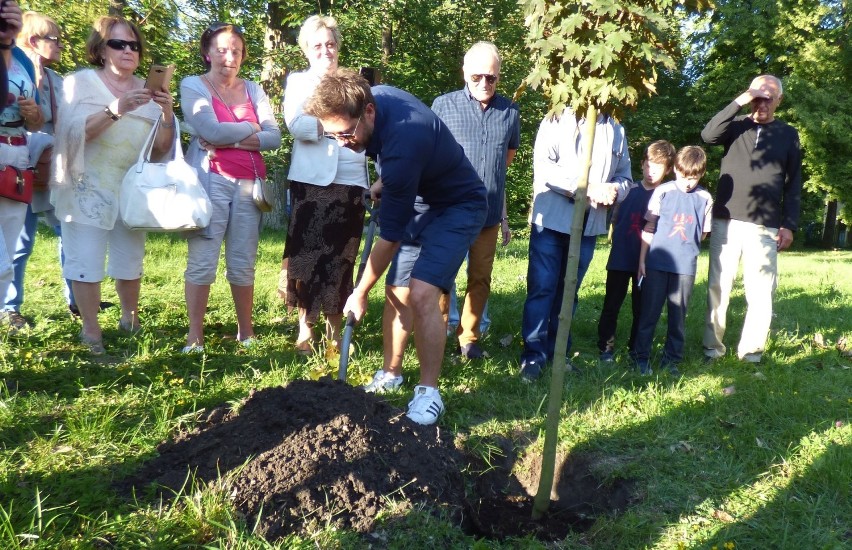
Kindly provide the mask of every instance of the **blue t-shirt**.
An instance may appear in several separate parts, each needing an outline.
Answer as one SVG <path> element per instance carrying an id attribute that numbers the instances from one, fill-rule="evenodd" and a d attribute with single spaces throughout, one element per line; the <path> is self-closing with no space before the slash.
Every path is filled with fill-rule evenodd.
<path id="1" fill-rule="evenodd" d="M 618 205 L 613 223 L 612 245 L 606 269 L 616 271 L 637 272 L 641 245 L 641 234 L 645 221 L 645 216 L 651 196 L 655 189 L 647 189 L 641 183 L 630 189 L 625 199 Z"/>
<path id="2" fill-rule="evenodd" d="M 677 182 L 669 182 L 656 187 L 649 202 L 646 219 L 650 220 L 658 216 L 657 226 L 646 257 L 645 265 L 647 269 L 687 275 L 695 275 L 702 234 L 710 232 L 711 222 L 712 197 L 703 187 L 697 186 L 687 191 Z"/>
<path id="3" fill-rule="evenodd" d="M 376 161 L 377 170 L 383 181 L 380 215 L 380 236 L 387 241 L 396 242 L 404 240 L 407 225 L 415 215 L 429 213 L 424 219 L 431 219 L 449 206 L 468 203 L 475 209 L 483 210 L 487 207 L 485 187 L 462 149 L 446 126 L 431 109 L 414 96 L 396 88 L 382 85 L 371 88 L 375 99 L 376 115 L 373 132 L 366 150 L 367 155 Z"/>

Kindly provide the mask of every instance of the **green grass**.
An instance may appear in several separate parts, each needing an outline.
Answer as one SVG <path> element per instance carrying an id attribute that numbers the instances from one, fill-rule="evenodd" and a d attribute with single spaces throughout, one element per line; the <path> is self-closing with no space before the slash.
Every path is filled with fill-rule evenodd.
<path id="1" fill-rule="evenodd" d="M 29 338 L 0 338 L 0 548 L 368 548 L 543 548 L 534 540 L 483 541 L 466 536 L 448 519 L 436 518 L 390 495 L 375 535 L 368 538 L 319 526 L 313 536 L 267 545 L 231 509 L 223 493 L 189 483 L 172 503 L 123 503 L 111 489 L 111 482 L 137 469 L 176 429 L 193 425 L 201 409 L 239 401 L 250 390 L 336 371 L 319 358 L 305 362 L 294 354 L 295 321 L 274 294 L 283 241 L 279 234 L 265 233 L 258 260 L 255 317 L 260 346 L 246 351 L 234 343 L 235 324 L 230 295 L 222 273 L 213 289 L 207 321 L 206 355 L 201 358 L 179 354 L 186 328 L 182 275 L 185 265 L 185 244 L 179 237 L 149 236 L 141 305 L 143 332 L 134 339 L 117 332 L 118 310 L 101 313 L 108 356 L 91 358 L 77 342 L 78 324 L 69 319 L 62 297 L 53 236 L 42 230 L 29 268 L 24 313 L 35 322 Z M 574 358 L 584 374 L 567 378 L 559 452 L 591 454 L 602 476 L 635 479 L 639 501 L 622 514 L 599 518 L 589 532 L 572 534 L 555 548 L 847 548 L 852 546 L 852 418 L 852 361 L 833 348 L 839 337 L 852 338 L 852 252 L 792 250 L 779 257 L 780 279 L 771 339 L 763 365 L 743 365 L 731 356 L 707 366 L 699 360 L 706 288 L 706 254 L 701 257 L 698 280 L 687 321 L 688 341 L 682 379 L 641 377 L 622 366 L 596 364 L 596 322 L 604 290 L 607 247 L 601 243 L 582 289 L 574 327 Z M 492 328 L 483 345 L 492 357 L 480 362 L 466 362 L 447 354 L 441 384 L 447 411 L 441 426 L 466 435 L 472 450 L 485 456 L 495 451 L 491 438 L 524 434 L 532 439 L 528 454 L 540 450 L 548 383 L 522 384 L 517 376 L 521 312 L 525 295 L 526 241 L 519 239 L 498 252 L 491 304 Z M 367 319 L 356 331 L 357 354 L 350 363 L 351 382 L 364 382 L 381 363 L 380 294 L 375 292 Z M 735 346 L 745 301 L 738 287 L 732 299 L 728 343 Z M 416 360 L 412 349 L 406 357 L 406 378 L 416 377 Z M 389 397 L 398 407 L 406 405 L 408 390 Z M 619 331 L 623 341 L 629 322 L 626 306 Z M 117 302 L 112 286 L 104 285 L 104 298 Z M 513 342 L 505 348 L 498 342 L 510 334 Z M 822 334 L 824 348 L 814 341 Z"/>

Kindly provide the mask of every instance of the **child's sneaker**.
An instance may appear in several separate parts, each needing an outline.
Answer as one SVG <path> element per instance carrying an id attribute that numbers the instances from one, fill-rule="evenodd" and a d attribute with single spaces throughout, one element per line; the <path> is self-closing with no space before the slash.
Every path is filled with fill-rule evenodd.
<path id="1" fill-rule="evenodd" d="M 371 382 L 363 387 L 364 391 L 371 393 L 382 393 L 399 388 L 403 382 L 403 378 L 401 375 L 397 376 L 383 370 L 384 369 L 379 369 L 375 374 Z"/>
<path id="2" fill-rule="evenodd" d="M 639 368 L 641 376 L 649 376 L 653 374 L 653 371 L 649 364 L 648 360 L 637 360 L 637 365 Z"/>
<path id="3" fill-rule="evenodd" d="M 670 375 L 674 377 L 679 377 L 681 373 L 678 369 L 676 363 L 670 362 L 664 359 L 660 366 L 662 370 L 663 369 L 667 370 Z"/>
<path id="4" fill-rule="evenodd" d="M 430 425 L 435 423 L 444 409 L 441 397 L 439 392 L 436 388 L 420 385 L 416 385 L 414 393 L 414 398 L 409 402 L 408 407 L 407 417 L 418 424 L 425 425 Z"/>
<path id="5" fill-rule="evenodd" d="M 614 360 L 614 354 L 612 350 L 606 350 L 601 352 L 599 356 L 599 361 L 603 363 L 612 363 Z"/>
<path id="6" fill-rule="evenodd" d="M 539 379 L 542 375 L 544 366 L 543 362 L 535 360 L 524 360 L 521 365 L 520 374 L 522 381 L 527 382 L 533 382 Z"/>

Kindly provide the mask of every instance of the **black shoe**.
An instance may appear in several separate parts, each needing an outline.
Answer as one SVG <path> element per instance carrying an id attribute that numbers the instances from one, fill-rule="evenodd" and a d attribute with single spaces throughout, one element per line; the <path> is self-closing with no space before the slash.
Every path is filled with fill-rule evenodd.
<path id="1" fill-rule="evenodd" d="M 8 332 L 14 335 L 30 329 L 30 326 L 26 319 L 19 313 L 13 310 L 8 311 L 0 311 L 0 326 L 7 327 Z"/>
<path id="2" fill-rule="evenodd" d="M 541 377 L 543 370 L 544 363 L 534 360 L 527 361 L 523 362 L 522 361 L 520 373 L 521 379 L 526 382 L 533 382 L 537 380 Z"/>
<path id="3" fill-rule="evenodd" d="M 460 352 L 463 357 L 470 360 L 476 359 L 480 359 L 485 357 L 485 353 L 478 344 L 474 342 L 475 343 L 466 344 L 460 347 Z"/>

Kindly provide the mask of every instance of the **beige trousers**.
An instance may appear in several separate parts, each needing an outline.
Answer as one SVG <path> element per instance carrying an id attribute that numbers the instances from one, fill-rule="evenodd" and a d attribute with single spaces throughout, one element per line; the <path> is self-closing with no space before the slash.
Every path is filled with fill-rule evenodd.
<path id="1" fill-rule="evenodd" d="M 737 352 L 739 358 L 750 355 L 759 357 L 764 350 L 770 327 L 774 294 L 777 286 L 777 248 L 776 237 L 779 230 L 737 220 L 715 219 L 712 224 L 706 325 L 703 338 L 705 356 L 715 358 L 724 355 L 726 348 L 723 342 L 726 326 L 727 311 L 732 288 L 741 260 L 746 303 L 745 317 Z"/>

